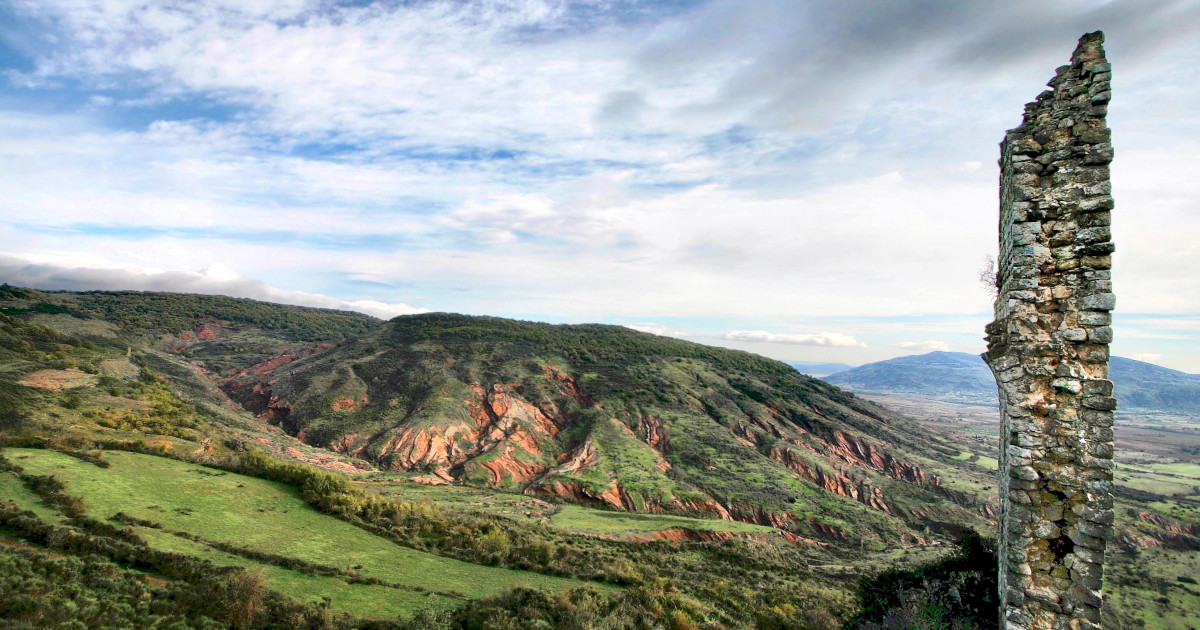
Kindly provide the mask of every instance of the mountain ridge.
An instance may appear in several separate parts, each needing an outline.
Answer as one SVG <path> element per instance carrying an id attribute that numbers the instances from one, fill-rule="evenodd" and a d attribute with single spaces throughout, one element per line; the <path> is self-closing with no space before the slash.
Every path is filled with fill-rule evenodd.
<path id="1" fill-rule="evenodd" d="M 459 483 L 625 511 L 659 512 L 737 520 L 783 528 L 808 537 L 842 541 L 868 534 L 892 541 L 925 539 L 931 521 L 947 532 L 984 524 L 990 516 L 978 499 L 944 486 L 937 463 L 947 455 L 933 449 L 902 416 L 761 356 L 599 324 L 558 325 L 441 313 L 402 316 L 386 322 L 347 313 L 271 305 L 245 300 L 142 293 L 49 293 L 7 288 L 0 304 L 12 317 L 69 331 L 105 324 L 121 350 L 136 350 L 130 358 L 161 376 L 192 405 L 221 424 L 272 441 L 283 455 L 349 471 L 377 469 L 402 472 L 429 483 Z M 127 420 L 102 409 L 86 411 L 114 427 L 151 425 L 158 419 Z M 37 390 L 16 384 L 19 397 Z M 62 379 L 69 370 L 41 370 Z M 182 427 L 168 430 L 190 435 L 198 429 Z"/>
<path id="2" fill-rule="evenodd" d="M 920 355 L 910 355 L 872 363 L 821 378 L 827 382 L 856 391 L 867 393 L 915 394 L 950 400 L 989 404 L 996 404 L 996 390 L 993 376 L 980 357 L 967 353 L 936 351 Z M 1115 387 L 1120 410 L 1200 415 L 1200 375 L 1193 375 L 1142 361 L 1114 356 L 1110 360 L 1110 375 Z"/>
<path id="3" fill-rule="evenodd" d="M 385 468 L 422 472 L 432 480 L 458 481 L 634 511 L 691 513 L 799 529 L 806 534 L 835 534 L 851 521 L 876 519 L 840 503 L 822 503 L 820 511 L 836 513 L 830 521 L 805 498 L 815 488 L 892 517 L 912 518 L 888 503 L 910 491 L 938 493 L 939 480 L 926 474 L 905 450 L 918 448 L 918 439 L 895 429 L 896 415 L 806 377 L 777 361 L 737 351 L 698 345 L 606 325 L 555 325 L 436 313 L 398 317 L 384 325 L 376 338 L 254 367 L 229 377 L 222 389 L 246 408 L 309 443 L 364 458 Z M 757 475 L 770 482 L 747 485 L 740 475 Z M 194 355 L 204 355 L 204 341 L 188 347 Z M 790 399 L 779 387 L 805 400 Z"/>

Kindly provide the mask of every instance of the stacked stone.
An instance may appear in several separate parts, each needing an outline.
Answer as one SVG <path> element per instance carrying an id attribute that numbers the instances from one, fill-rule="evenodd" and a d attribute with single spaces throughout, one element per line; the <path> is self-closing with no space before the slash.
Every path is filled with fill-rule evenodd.
<path id="1" fill-rule="evenodd" d="M 1103 50 L 1103 34 L 1097 31 L 1081 38 L 1069 65 L 1058 68 L 1048 90 L 1026 106 L 1022 125 L 1008 132 L 1001 146 L 1000 258 L 995 320 L 988 328 L 988 351 L 984 356 L 998 381 L 1002 419 L 1000 454 L 1000 592 L 1002 628 L 1099 629 L 1103 556 L 1112 528 L 1113 415 L 1116 405 L 1108 372 L 1111 314 L 1115 304 L 1110 281 L 1111 253 L 1110 212 L 1113 207 L 1108 166 L 1114 156 L 1105 120 L 1110 94 L 1110 69 Z"/>

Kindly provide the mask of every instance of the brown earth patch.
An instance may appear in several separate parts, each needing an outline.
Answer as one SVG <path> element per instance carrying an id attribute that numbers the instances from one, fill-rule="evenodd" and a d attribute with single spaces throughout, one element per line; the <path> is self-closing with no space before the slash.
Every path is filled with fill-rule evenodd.
<path id="1" fill-rule="evenodd" d="M 18 383 L 26 386 L 55 391 L 59 391 L 79 387 L 95 385 L 100 380 L 98 376 L 86 373 L 76 369 L 68 369 L 66 370 L 38 370 L 28 375 Z"/>
<path id="2" fill-rule="evenodd" d="M 129 380 L 136 379 L 140 372 L 139 368 L 135 365 L 127 358 L 106 359 L 101 361 L 100 364 L 102 371 L 115 377 Z"/>
<path id="3" fill-rule="evenodd" d="M 332 409 L 346 411 L 354 411 L 362 408 L 366 401 L 360 401 L 347 397 L 336 399 L 332 404 Z"/>

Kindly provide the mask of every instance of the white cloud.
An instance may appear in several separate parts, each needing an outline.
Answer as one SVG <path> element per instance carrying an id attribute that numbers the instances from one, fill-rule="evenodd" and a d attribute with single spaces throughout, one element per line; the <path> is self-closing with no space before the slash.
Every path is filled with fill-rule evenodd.
<path id="1" fill-rule="evenodd" d="M 635 330 L 661 336 L 677 338 L 687 338 L 696 336 L 693 334 L 677 330 L 661 325 L 653 323 L 643 323 L 639 324 L 624 324 L 625 327 Z"/>
<path id="2" fill-rule="evenodd" d="M 93 258 L 72 261 L 61 259 L 36 261 L 0 254 L 0 280 L 12 285 L 54 290 L 126 290 L 223 295 L 284 304 L 354 311 L 382 318 L 428 311 L 404 304 L 391 304 L 369 299 L 348 301 L 325 295 L 279 289 L 261 281 L 243 277 L 224 265 L 214 264 L 199 270 L 148 270 L 130 266 L 113 264 Z"/>
<path id="3" fill-rule="evenodd" d="M 459 311 L 591 320 L 673 321 L 682 316 L 726 318 L 708 333 L 738 328 L 841 330 L 883 352 L 901 340 L 943 336 L 957 349 L 977 340 L 991 300 L 975 283 L 979 260 L 996 248 L 996 142 L 1086 29 L 1105 28 L 1119 86 L 1109 114 L 1119 154 L 1114 166 L 1117 313 L 1197 313 L 1200 297 L 1178 279 L 1200 276 L 1200 179 L 1200 120 L 1189 107 L 1200 95 L 1196 2 L 1133 2 L 895 3 L 868 12 L 834 0 L 712 1 L 693 6 L 517 0 L 487 2 L 339 3 L 295 1 L 18 0 L 33 69 L 0 86 L 0 251 L 23 256 L 94 257 L 139 270 L 203 269 L 215 262 L 309 295 L 348 294 L 343 280 L 383 287 L 377 297 Z M 89 104 L 74 111 L 19 104 L 41 95 L 14 87 L 24 82 Z M 922 314 L 944 315 L 975 331 L 958 340 L 944 327 L 912 328 L 908 322 Z M 1152 325 L 1123 336 L 1117 339 L 1174 333 Z"/>
<path id="4" fill-rule="evenodd" d="M 1150 363 L 1155 363 L 1162 359 L 1162 355 L 1158 353 L 1141 353 L 1133 357 L 1137 360 Z"/>
<path id="5" fill-rule="evenodd" d="M 834 332 L 824 332 L 817 334 L 799 334 L 775 333 L 759 330 L 740 331 L 736 330 L 725 333 L 723 338 L 732 341 L 744 341 L 751 342 L 797 344 L 802 345 L 843 347 L 866 347 L 865 343 L 858 340 L 851 336 Z"/>
<path id="6" fill-rule="evenodd" d="M 926 352 L 941 351 L 946 352 L 950 351 L 950 346 L 946 342 L 935 340 L 930 340 L 926 341 L 905 341 L 896 345 L 903 350 L 915 351 L 924 353 Z"/>

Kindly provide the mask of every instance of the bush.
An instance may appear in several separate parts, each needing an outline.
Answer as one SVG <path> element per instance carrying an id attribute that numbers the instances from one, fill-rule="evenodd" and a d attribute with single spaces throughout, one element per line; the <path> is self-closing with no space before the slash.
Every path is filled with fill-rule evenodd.
<path id="1" fill-rule="evenodd" d="M 947 558 L 912 569 L 893 569 L 874 576 L 863 576 L 858 587 L 859 614 L 846 626 L 865 629 L 918 628 L 977 628 L 982 630 L 997 628 L 999 613 L 997 574 L 997 558 L 993 541 L 982 538 L 978 533 L 968 530 L 963 534 L 958 550 Z"/>

